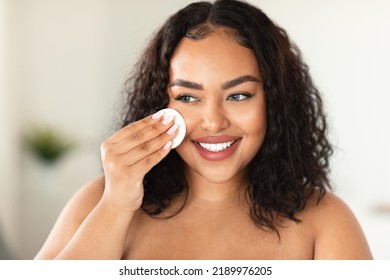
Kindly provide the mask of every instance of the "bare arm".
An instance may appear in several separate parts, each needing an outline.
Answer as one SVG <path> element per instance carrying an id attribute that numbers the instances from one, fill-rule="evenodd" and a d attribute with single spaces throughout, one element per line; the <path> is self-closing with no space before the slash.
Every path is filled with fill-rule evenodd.
<path id="1" fill-rule="evenodd" d="M 85 185 L 81 190 L 76 193 L 63 210 L 52 230 L 44 245 L 34 259 L 56 259 L 66 247 L 68 251 L 72 246 L 76 246 L 77 242 L 73 241 L 73 245 L 67 246 L 69 242 L 73 239 L 82 243 L 84 238 L 88 240 L 80 245 L 79 251 L 86 248 L 94 246 L 94 243 L 97 243 L 96 235 L 105 233 L 102 231 L 95 231 L 95 225 L 90 225 L 92 220 L 97 218 L 97 223 L 103 223 L 108 219 L 103 216 L 99 219 L 99 207 L 103 208 L 102 206 L 98 206 L 102 197 L 104 188 L 104 178 L 100 178 Z M 78 252 L 74 259 L 80 259 L 87 258 L 87 257 Z M 112 242 L 119 243 L 119 238 L 118 238 Z M 79 238 L 78 239 L 76 235 L 78 231 Z M 108 234 L 102 237 L 109 237 Z M 89 258 L 94 258 L 93 256 L 89 256 Z M 90 242 L 93 244 L 88 244 Z"/>
<path id="2" fill-rule="evenodd" d="M 143 197 L 143 179 L 146 173 L 169 153 L 171 141 L 176 134 L 172 123 L 162 122 L 161 115 L 154 118 L 149 117 L 123 128 L 103 143 L 101 149 L 104 177 L 88 184 L 79 191 L 70 201 L 63 211 L 42 249 L 37 255 L 35 259 L 121 259 L 129 226 L 134 214 L 140 207 Z"/>
<path id="3" fill-rule="evenodd" d="M 366 239 L 362 230 L 355 216 L 345 203 L 333 194 L 327 193 L 323 200 L 320 203 L 313 212 L 314 213 L 311 219 L 313 219 L 317 233 L 316 235 L 314 259 L 328 259 L 333 260 L 348 259 L 352 260 L 367 259 L 373 259 L 372 255 Z"/>

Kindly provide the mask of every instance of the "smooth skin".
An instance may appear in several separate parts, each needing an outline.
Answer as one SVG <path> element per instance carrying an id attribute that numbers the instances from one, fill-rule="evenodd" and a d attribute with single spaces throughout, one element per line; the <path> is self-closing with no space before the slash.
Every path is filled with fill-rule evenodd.
<path id="1" fill-rule="evenodd" d="M 102 160 L 105 176 L 88 183 L 72 198 L 63 211 L 36 259 L 371 259 L 372 255 L 358 221 L 348 207 L 335 194 L 327 193 L 322 201 L 317 205 L 315 195 L 310 198 L 305 209 L 296 215 L 302 221 L 298 223 L 280 217 L 278 227 L 280 238 L 273 232 L 255 226 L 249 215 L 249 206 L 245 197 L 246 167 L 261 146 L 266 132 L 266 108 L 261 74 L 252 51 L 235 43 L 222 29 L 199 41 L 182 40 L 171 61 L 169 94 L 170 98 L 169 107 L 176 109 L 184 116 L 187 124 L 187 134 L 185 140 L 176 150 L 185 162 L 185 173 L 189 186 L 189 196 L 185 207 L 179 214 L 167 219 L 152 218 L 140 210 L 143 194 L 142 179 L 149 170 L 170 152 L 169 144 L 175 135 L 173 124 L 163 125 L 161 118 L 154 119 L 150 116 L 140 121 L 123 128 L 102 144 Z M 213 161 L 200 155 L 197 140 L 216 136 L 238 139 L 233 153 L 225 158 Z M 180 195 L 166 212 L 174 211 L 183 200 Z M 254 79 L 237 79 L 249 76 Z"/>

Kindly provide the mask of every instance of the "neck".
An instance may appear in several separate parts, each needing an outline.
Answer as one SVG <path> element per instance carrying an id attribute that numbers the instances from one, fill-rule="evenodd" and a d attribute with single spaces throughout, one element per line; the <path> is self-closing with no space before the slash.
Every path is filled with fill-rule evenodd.
<path id="1" fill-rule="evenodd" d="M 246 189 L 248 184 L 243 173 L 228 181 L 222 182 L 211 182 L 197 173 L 190 171 L 187 177 L 189 187 L 188 206 L 196 206 L 194 207 L 210 210 L 219 210 L 228 208 L 245 204 Z"/>

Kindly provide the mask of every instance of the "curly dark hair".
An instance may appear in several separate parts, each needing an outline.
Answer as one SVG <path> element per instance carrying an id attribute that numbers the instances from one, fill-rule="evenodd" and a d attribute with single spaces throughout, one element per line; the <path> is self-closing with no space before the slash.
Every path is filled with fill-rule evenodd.
<path id="1" fill-rule="evenodd" d="M 262 228 L 266 227 L 277 232 L 278 217 L 282 216 L 297 222 L 296 214 L 305 207 L 309 198 L 318 190 L 317 204 L 322 199 L 330 185 L 328 177 L 329 171 L 329 156 L 334 152 L 326 136 L 327 126 L 321 97 L 310 76 L 308 67 L 303 61 L 299 50 L 289 39 L 286 31 L 276 25 L 260 9 L 242 1 L 232 0 L 218 0 L 213 3 L 205 2 L 192 3 L 171 16 L 155 34 L 136 66 L 134 74 L 126 81 L 125 88 L 127 102 L 122 127 L 167 107 L 169 100 L 167 89 L 169 82 L 169 73 L 170 61 L 180 41 L 185 37 L 191 40 L 199 40 L 205 37 L 217 27 L 228 31 L 238 44 L 253 50 L 263 77 L 267 112 L 267 132 L 261 148 L 249 165 L 249 184 L 247 191 L 251 206 L 250 215 L 255 224 Z M 154 216 L 161 214 L 180 193 L 188 193 L 188 185 L 183 171 L 184 163 L 176 151 L 172 150 L 169 155 L 152 169 L 144 178 L 145 193 L 142 208 L 148 214 Z"/>

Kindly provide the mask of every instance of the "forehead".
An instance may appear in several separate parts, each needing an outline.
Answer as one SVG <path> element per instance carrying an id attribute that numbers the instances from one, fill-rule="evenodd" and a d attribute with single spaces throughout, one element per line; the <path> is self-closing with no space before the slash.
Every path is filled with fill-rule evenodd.
<path id="1" fill-rule="evenodd" d="M 261 75 L 256 58 L 252 50 L 240 45 L 228 36 L 218 32 L 214 32 L 205 38 L 198 40 L 191 40 L 187 38 L 183 38 L 179 44 L 171 60 L 170 69 L 170 79 L 188 79 L 192 81 L 202 82 L 211 78 L 215 80 L 228 80 L 243 75 L 251 75 L 260 79 Z"/>

